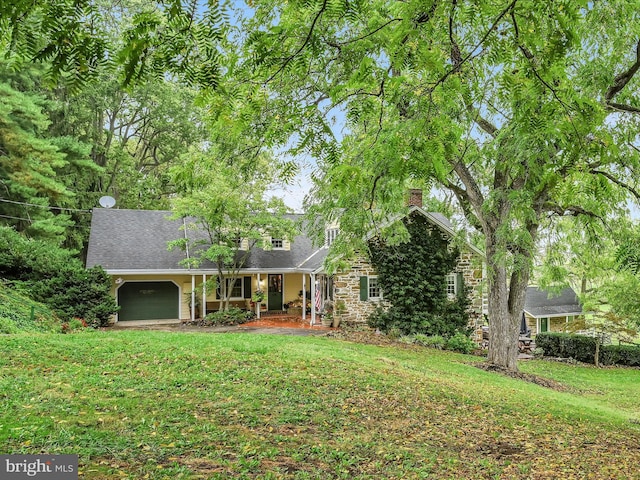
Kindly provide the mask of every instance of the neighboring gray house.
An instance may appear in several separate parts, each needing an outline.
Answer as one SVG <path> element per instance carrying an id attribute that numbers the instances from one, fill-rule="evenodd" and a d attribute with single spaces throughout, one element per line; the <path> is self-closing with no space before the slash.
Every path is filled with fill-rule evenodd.
<path id="1" fill-rule="evenodd" d="M 565 331 L 567 324 L 573 321 L 576 316 L 582 315 L 582 307 L 576 294 L 572 288 L 568 287 L 556 294 L 534 287 L 527 287 L 524 310 L 527 323 L 533 335 L 542 332 L 561 332 Z"/>
<path id="2" fill-rule="evenodd" d="M 203 314 L 203 304 L 208 312 L 218 309 L 220 300 L 217 292 L 205 293 L 204 282 L 219 273 L 213 263 L 190 269 L 181 265 L 180 261 L 186 258 L 186 253 L 177 249 L 168 251 L 167 242 L 186 236 L 197 238 L 203 234 L 197 230 L 183 228 L 183 220 L 172 219 L 170 211 L 129 210 L 97 208 L 93 212 L 86 267 L 101 265 L 112 278 L 113 293 L 120 308 L 115 321 L 163 320 L 172 321 L 193 319 Z M 315 324 L 317 313 L 328 299 L 344 304 L 346 311 L 343 316 L 343 321 L 364 322 L 369 314 L 382 299 L 375 284 L 377 277 L 366 259 L 357 259 L 350 270 L 331 276 L 324 274 L 323 263 L 330 243 L 337 233 L 337 228 L 328 228 L 324 235 L 328 244 L 315 248 L 308 237 L 301 235 L 288 242 L 284 239 L 272 239 L 271 250 L 252 249 L 236 278 L 227 278 L 227 286 L 232 289 L 232 304 L 245 309 L 255 308 L 251 301 L 252 294 L 259 288 L 267 294 L 258 315 L 262 312 L 280 312 L 288 310 Z M 473 288 L 474 321 L 479 316 L 483 305 L 480 286 L 483 277 L 482 260 L 474 261 L 471 257 L 482 257 L 482 252 L 469 245 L 469 250 L 462 253 L 455 271 L 447 278 L 447 292 L 454 295 L 461 286 L 458 279 L 464 278 L 465 283 Z M 409 207 L 409 215 L 422 215 L 450 238 L 454 234 L 449 223 L 442 215 L 426 212 L 416 204 Z M 301 219 L 301 215 L 292 215 L 291 219 Z M 201 307 L 191 308 L 192 303 Z"/>

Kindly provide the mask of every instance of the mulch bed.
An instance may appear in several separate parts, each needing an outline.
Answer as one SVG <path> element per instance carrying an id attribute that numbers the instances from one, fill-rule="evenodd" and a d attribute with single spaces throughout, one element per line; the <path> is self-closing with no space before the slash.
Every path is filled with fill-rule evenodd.
<path id="1" fill-rule="evenodd" d="M 528 373 L 511 371 L 497 365 L 486 363 L 475 363 L 474 366 L 478 368 L 489 372 L 493 372 L 513 378 L 536 384 L 540 386 L 563 392 L 570 390 L 567 386 L 551 379 Z"/>

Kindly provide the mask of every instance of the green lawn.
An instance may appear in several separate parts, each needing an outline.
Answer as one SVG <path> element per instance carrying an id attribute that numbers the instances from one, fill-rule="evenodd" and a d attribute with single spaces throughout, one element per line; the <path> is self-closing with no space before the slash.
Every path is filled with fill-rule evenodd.
<path id="1" fill-rule="evenodd" d="M 141 331 L 114 331 L 62 335 L 0 336 L 0 453 L 71 453 L 80 455 L 81 479 L 232 478 L 442 478 L 461 479 L 484 478 L 580 479 L 589 478 L 640 478 L 640 370 L 600 369 L 538 361 L 522 364 L 521 370 L 554 379 L 566 386 L 566 391 L 557 391 L 478 369 L 471 364 L 481 359 L 427 349 L 364 345 L 328 338 L 241 334 L 197 334 Z"/>

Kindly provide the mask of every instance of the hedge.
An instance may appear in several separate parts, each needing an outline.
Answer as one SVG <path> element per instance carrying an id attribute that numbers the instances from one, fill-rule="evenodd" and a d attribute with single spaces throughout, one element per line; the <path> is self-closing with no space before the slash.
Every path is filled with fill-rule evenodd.
<path id="1" fill-rule="evenodd" d="M 572 358 L 578 361 L 588 363 L 594 363 L 594 359 L 596 347 L 596 338 L 582 335 L 563 333 L 539 333 L 535 339 L 537 348 L 541 348 L 544 352 L 544 356 L 564 358 Z M 640 366 L 640 346 L 628 345 L 601 345 L 599 362 L 603 365 L 611 365 Z"/>
<path id="2" fill-rule="evenodd" d="M 606 365 L 621 365 L 637 367 L 640 366 L 640 346 L 632 345 L 608 345 L 603 348 L 601 348 L 600 359 L 601 364 Z"/>

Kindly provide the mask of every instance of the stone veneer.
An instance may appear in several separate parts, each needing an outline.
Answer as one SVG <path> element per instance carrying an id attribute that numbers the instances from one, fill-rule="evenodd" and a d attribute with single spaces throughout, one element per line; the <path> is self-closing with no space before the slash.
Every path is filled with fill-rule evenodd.
<path id="1" fill-rule="evenodd" d="M 471 303 L 469 309 L 469 326 L 475 330 L 484 324 L 483 314 L 486 309 L 486 303 L 485 286 L 483 282 L 483 265 L 482 261 L 477 255 L 470 252 L 462 252 L 458 258 L 455 272 L 462 272 L 465 286 L 471 289 L 470 295 L 471 299 Z"/>
<path id="2" fill-rule="evenodd" d="M 336 273 L 334 277 L 334 303 L 344 302 L 345 312 L 341 317 L 342 322 L 349 323 L 366 323 L 369 316 L 379 304 L 385 307 L 389 303 L 369 300 L 365 301 L 360 300 L 360 276 L 376 275 L 374 268 L 364 256 L 360 255 L 353 262 L 349 271 L 340 273 Z M 482 287 L 483 274 L 481 258 L 469 252 L 460 254 L 455 272 L 461 272 L 466 286 L 471 287 L 471 302 L 469 320 L 471 327 L 476 328 L 483 323 L 483 315 L 484 293 Z"/>
<path id="3" fill-rule="evenodd" d="M 341 315 L 341 321 L 346 323 L 353 322 L 361 323 L 366 322 L 369 316 L 381 302 L 369 300 L 365 301 L 360 301 L 360 276 L 377 275 L 373 267 L 364 256 L 359 255 L 353 262 L 349 271 L 335 274 L 334 279 L 334 306 L 344 301 L 345 309 L 345 313 Z"/>

